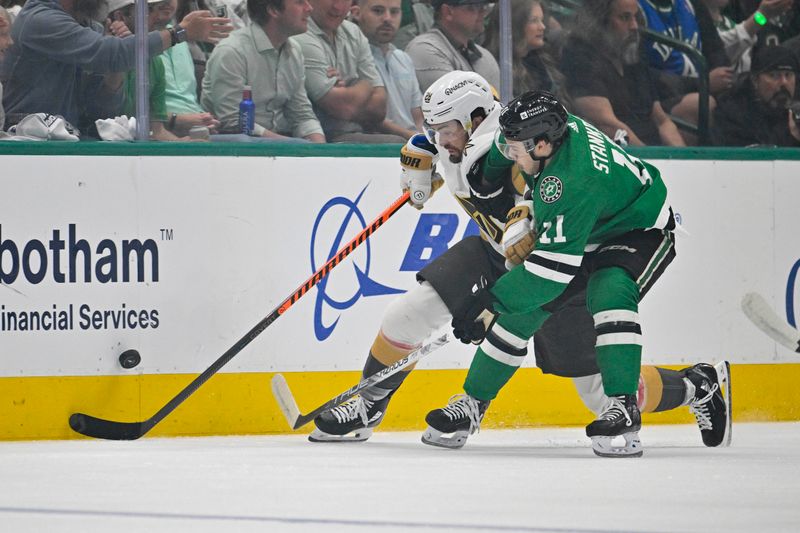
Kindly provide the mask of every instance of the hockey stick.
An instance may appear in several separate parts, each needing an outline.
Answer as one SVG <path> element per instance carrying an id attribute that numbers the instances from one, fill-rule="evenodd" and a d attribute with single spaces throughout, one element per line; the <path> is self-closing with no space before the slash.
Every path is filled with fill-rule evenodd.
<path id="1" fill-rule="evenodd" d="M 277 307 L 260 321 L 201 374 L 169 401 L 151 417 L 141 422 L 119 422 L 98 418 L 82 413 L 73 413 L 69 419 L 69 425 L 74 431 L 90 437 L 113 440 L 134 440 L 143 436 L 174 410 L 252 341 L 318 283 L 336 266 L 380 227 L 408 201 L 410 195 L 407 191 L 382 212 L 377 218 L 341 249 Z"/>
<path id="2" fill-rule="evenodd" d="M 742 298 L 741 306 L 744 313 L 759 329 L 778 343 L 795 352 L 800 353 L 800 331 L 791 327 L 789 324 L 780 318 L 765 299 L 764 297 L 757 293 L 752 292 L 747 294 Z"/>
<path id="3" fill-rule="evenodd" d="M 281 410 L 291 428 L 296 430 L 308 423 L 322 413 L 333 408 L 350 399 L 364 389 L 380 382 L 418 361 L 449 342 L 450 338 L 449 332 L 438 337 L 379 372 L 361 380 L 358 384 L 343 392 L 306 414 L 302 414 L 284 377 L 279 373 L 274 375 L 271 382 L 272 391 Z"/>

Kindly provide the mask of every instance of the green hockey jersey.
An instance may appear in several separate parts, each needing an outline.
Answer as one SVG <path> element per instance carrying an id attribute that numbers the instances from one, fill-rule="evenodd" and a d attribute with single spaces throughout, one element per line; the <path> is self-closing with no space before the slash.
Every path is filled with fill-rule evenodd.
<path id="1" fill-rule="evenodd" d="M 502 313 L 525 313 L 538 308 L 556 298 L 568 285 L 580 268 L 584 253 L 597 249 L 603 242 L 636 229 L 667 228 L 672 218 L 665 185 L 655 167 L 628 154 L 594 126 L 571 114 L 568 119 L 568 133 L 559 149 L 544 170 L 536 176 L 524 176 L 532 194 L 533 211 L 538 239 L 535 250 L 525 261 L 501 277 L 492 289 L 497 301 L 496 310 Z"/>

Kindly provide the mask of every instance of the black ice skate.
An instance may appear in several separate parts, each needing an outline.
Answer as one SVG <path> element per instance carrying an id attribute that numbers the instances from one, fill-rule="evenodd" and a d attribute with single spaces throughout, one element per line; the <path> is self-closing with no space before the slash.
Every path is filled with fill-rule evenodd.
<path id="1" fill-rule="evenodd" d="M 454 449 L 463 447 L 469 435 L 479 431 L 480 424 L 491 401 L 478 400 L 466 394 L 451 397 L 446 407 L 430 411 L 426 417 L 428 427 L 422 436 L 422 442 L 430 445 Z"/>
<path id="2" fill-rule="evenodd" d="M 704 444 L 709 447 L 724 446 L 730 446 L 732 434 L 730 365 L 726 360 L 714 366 L 701 363 L 689 368 L 684 369 L 685 377 L 690 380 L 695 387 L 695 395 L 689 405 L 689 409 L 695 416 Z"/>
<path id="3" fill-rule="evenodd" d="M 586 427 L 586 435 L 592 439 L 593 450 L 596 455 L 604 457 L 641 457 L 643 452 L 638 432 L 641 428 L 641 416 L 636 401 L 636 395 L 610 396 L 610 402 L 605 411 L 593 422 Z M 623 436 L 626 443 L 622 446 L 612 444 L 613 438 Z"/>
<path id="4" fill-rule="evenodd" d="M 307 438 L 312 442 L 359 442 L 366 441 L 372 434 L 374 428 L 379 425 L 385 414 L 388 403 L 395 391 L 393 391 L 380 400 L 370 400 L 360 395 L 354 397 L 340 405 L 319 415 L 314 421 L 316 428 Z"/>

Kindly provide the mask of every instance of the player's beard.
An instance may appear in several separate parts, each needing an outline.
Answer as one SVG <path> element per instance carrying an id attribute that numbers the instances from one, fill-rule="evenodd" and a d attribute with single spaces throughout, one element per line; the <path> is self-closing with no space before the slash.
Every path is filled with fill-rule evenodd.
<path id="1" fill-rule="evenodd" d="M 462 162 L 463 158 L 463 152 L 459 151 L 458 153 L 454 155 L 450 153 L 449 154 L 449 149 L 455 149 L 455 147 L 451 145 L 444 145 L 443 148 L 448 151 L 449 159 L 451 163 L 457 164 Z"/>

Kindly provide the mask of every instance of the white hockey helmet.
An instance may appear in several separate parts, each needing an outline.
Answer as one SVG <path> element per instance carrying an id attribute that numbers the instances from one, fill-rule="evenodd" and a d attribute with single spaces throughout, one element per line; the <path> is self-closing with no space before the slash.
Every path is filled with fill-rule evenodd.
<path id="1" fill-rule="evenodd" d="M 425 122 L 425 133 L 431 143 L 436 144 L 436 132 L 429 126 L 448 122 L 454 120 L 458 121 L 467 132 L 468 136 L 473 135 L 472 116 L 476 109 L 484 109 L 484 115 L 488 115 L 496 105 L 491 85 L 482 77 L 476 73 L 464 71 L 453 71 L 442 76 L 425 91 L 421 108 Z"/>

